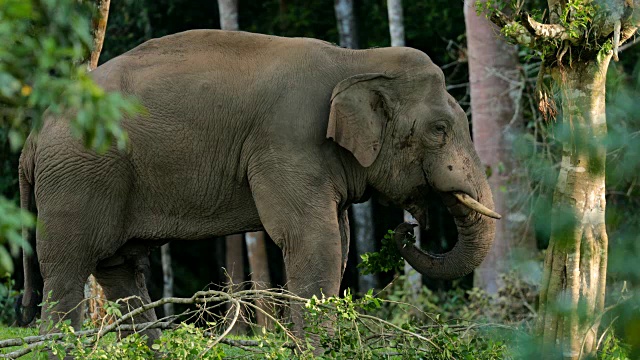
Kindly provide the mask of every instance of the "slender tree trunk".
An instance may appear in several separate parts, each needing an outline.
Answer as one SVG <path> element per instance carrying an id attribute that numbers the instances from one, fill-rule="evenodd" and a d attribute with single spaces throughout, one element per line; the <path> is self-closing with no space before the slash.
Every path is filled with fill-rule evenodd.
<path id="1" fill-rule="evenodd" d="M 171 262 L 170 243 L 161 246 L 161 259 L 163 275 L 163 298 L 173 297 L 173 285 L 174 281 Z M 167 303 L 163 305 L 163 307 L 165 316 L 169 316 L 174 314 L 174 310 L 173 303 Z"/>
<path id="2" fill-rule="evenodd" d="M 245 238 L 250 268 L 251 268 L 251 277 L 253 287 L 257 289 L 267 289 L 271 287 L 271 282 L 268 263 L 268 259 L 266 250 L 265 233 L 261 231 L 257 232 L 250 232 L 245 234 Z M 256 321 L 259 326 L 270 327 L 267 316 L 263 313 L 259 311 L 256 311 Z M 264 311 L 270 315 L 274 315 L 274 309 L 270 309 L 264 302 L 258 301 L 257 305 Z"/>
<path id="3" fill-rule="evenodd" d="M 390 36 L 392 46 L 405 46 L 405 37 L 403 11 L 402 4 L 402 0 L 387 0 L 387 4 Z M 414 269 L 409 263 L 405 261 L 404 268 L 404 272 L 408 286 L 413 296 L 417 296 L 420 292 L 422 288 L 422 275 Z M 405 210 L 403 217 L 405 222 L 415 223 L 416 221 L 410 213 Z M 420 229 L 415 230 L 416 238 L 416 245 L 419 249 L 421 243 L 420 238 L 421 238 Z"/>
<path id="4" fill-rule="evenodd" d="M 218 0 L 220 20 L 221 29 L 226 30 L 230 30 L 235 31 L 239 30 L 238 13 L 238 0 Z"/>
<path id="5" fill-rule="evenodd" d="M 371 199 L 361 204 L 355 204 L 351 207 L 351 211 L 353 223 L 355 245 L 357 257 L 359 262 L 363 253 L 375 251 L 375 240 L 373 224 L 373 209 Z M 334 6 L 338 29 L 340 46 L 347 48 L 358 49 L 357 31 L 353 4 L 353 0 L 335 0 Z M 377 287 L 377 277 L 373 274 L 364 275 L 360 274 L 358 280 L 358 287 L 360 292 L 365 292 L 369 289 Z"/>
<path id="6" fill-rule="evenodd" d="M 97 68 L 100 55 L 103 45 L 105 36 L 110 4 L 110 0 L 96 0 L 95 2 L 98 8 L 98 12 L 92 21 L 93 48 L 90 53 L 87 65 L 88 70 L 91 71 Z M 89 318 L 94 325 L 99 325 L 106 314 L 103 306 L 106 299 L 103 289 L 96 280 L 94 276 L 90 275 L 85 285 L 84 292 L 87 301 L 85 318 Z"/>
<path id="7" fill-rule="evenodd" d="M 338 29 L 340 46 L 347 48 L 356 49 L 358 48 L 358 38 L 353 4 L 353 0 L 335 0 L 334 5 Z"/>
<path id="8" fill-rule="evenodd" d="M 361 262 L 361 255 L 368 252 L 372 252 L 376 251 L 375 246 L 375 242 L 373 218 L 373 212 L 372 201 L 371 199 L 363 203 L 352 205 L 352 216 L 354 232 L 356 244 L 356 253 L 358 256 L 359 262 Z M 361 293 L 364 293 L 370 289 L 373 289 L 377 287 L 377 277 L 373 274 L 369 274 L 365 275 L 359 274 L 358 281 L 358 288 Z"/>
<path id="9" fill-rule="evenodd" d="M 244 281 L 243 262 L 243 247 L 242 249 L 243 234 L 226 236 L 226 259 L 227 271 L 233 284 L 239 284 Z M 220 19 L 221 29 L 236 31 L 239 29 L 238 18 L 238 0 L 218 0 Z"/>
<path id="10" fill-rule="evenodd" d="M 601 62 L 575 63 L 570 67 L 554 70 L 552 75 L 555 83 L 559 86 L 562 100 L 562 123 L 568 135 L 563 144 L 563 156 L 554 194 L 551 220 L 552 232 L 549 247 L 546 254 L 544 275 L 541 289 L 538 328 L 543 337 L 545 354 L 560 349 L 565 359 L 577 359 L 595 354 L 600 316 L 604 307 L 608 240 L 605 224 L 605 172 L 606 150 L 605 139 L 607 132 L 605 108 L 605 94 L 606 74 L 611 55 L 605 55 Z"/>
<path id="11" fill-rule="evenodd" d="M 266 288 L 270 287 L 270 279 L 268 261 L 266 250 L 265 236 L 264 232 L 254 232 L 245 234 L 245 239 L 247 247 L 249 264 L 251 269 L 251 278 L 253 286 Z M 235 31 L 239 30 L 238 13 L 238 0 L 218 0 L 219 7 L 221 28 L 225 30 L 231 30 Z M 235 244 L 236 242 L 241 245 L 239 240 L 243 235 L 227 236 L 227 264 L 234 263 L 242 264 L 242 247 Z M 264 326 L 268 326 L 265 314 L 257 310 L 256 315 L 258 324 Z M 269 311 L 264 304 L 258 303 L 259 307 L 268 313 L 274 313 Z M 280 4 L 281 12 L 286 10 L 286 3 L 282 0 Z M 242 272 L 242 278 L 244 278 L 244 272 Z"/>
<path id="12" fill-rule="evenodd" d="M 243 253 L 241 243 L 243 235 L 226 236 L 226 257 L 227 273 L 231 276 L 231 280 L 234 284 L 238 284 L 244 281 L 244 275 L 242 265 Z M 238 18 L 238 4 L 237 0 L 218 0 L 220 20 L 221 29 L 236 31 L 239 29 Z M 232 264 L 241 264 L 235 266 Z"/>
<path id="13" fill-rule="evenodd" d="M 242 286 L 245 278 L 243 253 L 243 246 L 244 234 L 236 234 L 232 235 L 226 236 L 226 252 L 225 250 L 226 258 L 226 270 L 232 291 L 242 290 Z M 246 333 L 247 325 L 244 321 L 238 320 L 235 325 L 232 331 L 236 334 Z"/>
<path id="14" fill-rule="evenodd" d="M 92 20 L 93 46 L 90 56 L 88 67 L 90 71 L 97 67 L 100 54 L 103 46 L 108 18 L 110 4 L 110 0 L 95 0 L 98 8 L 98 13 Z"/>
<path id="15" fill-rule="evenodd" d="M 243 253 L 243 248 L 244 234 L 235 234 L 233 235 L 226 236 L 226 261 L 225 259 L 227 273 L 229 277 L 229 280 L 235 287 L 244 282 L 245 276 L 243 262 L 244 262 Z"/>
<path id="16" fill-rule="evenodd" d="M 405 46 L 405 36 L 403 15 L 402 0 L 387 0 L 387 4 L 389 24 L 390 35 L 391 41 L 391 46 Z"/>
<path id="17" fill-rule="evenodd" d="M 474 144 L 482 162 L 486 166 L 496 212 L 508 215 L 497 222 L 495 239 L 491 250 L 481 265 L 475 270 L 474 285 L 492 294 L 496 294 L 503 284 L 501 275 L 512 269 L 511 265 L 531 258 L 535 251 L 535 239 L 528 226 L 527 217 L 523 211 L 523 194 L 527 193 L 519 180 L 518 164 L 514 161 L 513 144 L 514 139 L 523 133 L 523 120 L 519 105 L 524 83 L 521 79 L 517 47 L 506 43 L 492 23 L 483 15 L 477 15 L 475 8 L 475 0 L 465 0 L 465 11 Z"/>

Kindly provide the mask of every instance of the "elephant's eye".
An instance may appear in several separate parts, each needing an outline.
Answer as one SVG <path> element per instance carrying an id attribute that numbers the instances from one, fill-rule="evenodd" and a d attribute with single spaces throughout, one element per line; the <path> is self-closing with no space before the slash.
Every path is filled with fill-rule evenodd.
<path id="1" fill-rule="evenodd" d="M 434 123 L 432 123 L 431 128 L 430 141 L 434 146 L 441 147 L 446 143 L 447 139 L 447 134 L 449 127 L 446 121 L 437 121 Z"/>
<path id="2" fill-rule="evenodd" d="M 433 132 L 439 134 L 439 135 L 444 134 L 447 132 L 447 123 L 443 121 L 437 121 L 432 125 Z"/>

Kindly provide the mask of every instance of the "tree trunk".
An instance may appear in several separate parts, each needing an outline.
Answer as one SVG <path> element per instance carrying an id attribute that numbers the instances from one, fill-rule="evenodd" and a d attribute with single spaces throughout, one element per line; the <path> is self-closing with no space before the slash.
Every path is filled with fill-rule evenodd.
<path id="1" fill-rule="evenodd" d="M 173 285 L 174 281 L 171 262 L 171 258 L 170 247 L 169 242 L 161 247 L 161 259 L 163 275 L 163 298 L 173 297 Z M 163 305 L 163 307 L 165 316 L 169 316 L 174 314 L 174 310 L 173 303 L 167 303 Z"/>
<path id="2" fill-rule="evenodd" d="M 265 234 L 261 230 L 260 232 L 250 232 L 245 234 L 245 239 L 247 247 L 248 258 L 251 271 L 252 286 L 257 289 L 267 289 L 271 287 L 271 283 L 266 249 Z M 259 326 L 263 326 L 269 328 L 270 324 L 266 315 L 260 311 L 256 311 L 256 321 Z M 257 306 L 268 314 L 273 316 L 274 312 L 274 309 L 270 309 L 264 302 L 258 300 Z"/>
<path id="3" fill-rule="evenodd" d="M 225 250 L 226 258 L 226 270 L 229 283 L 230 281 L 231 291 L 236 291 L 241 290 L 245 277 L 244 269 L 243 246 L 244 234 L 236 234 L 234 235 L 230 235 L 225 237 L 226 245 L 226 252 Z M 244 333 L 246 329 L 246 323 L 239 319 L 236 323 L 232 331 L 236 334 Z M 241 312 L 241 318 L 243 317 Z"/>
<path id="4" fill-rule="evenodd" d="M 110 0 L 96 0 L 96 4 L 98 8 L 98 13 L 92 20 L 93 48 L 90 55 L 88 66 L 88 70 L 91 71 L 97 67 L 100 54 L 103 46 L 108 18 L 110 4 Z"/>
<path id="5" fill-rule="evenodd" d="M 387 0 L 387 4 L 390 36 L 392 46 L 405 46 L 404 23 L 403 15 L 402 0 Z M 404 273 L 406 277 L 406 281 L 410 290 L 414 297 L 418 295 L 422 288 L 422 275 L 418 272 L 405 260 Z M 410 213 L 405 210 L 403 217 L 405 222 L 414 223 L 417 222 Z M 420 248 L 421 241 L 420 240 L 420 229 L 416 229 L 415 233 L 416 237 L 416 247 Z"/>
<path id="6" fill-rule="evenodd" d="M 353 204 L 351 207 L 357 258 L 360 263 L 362 261 L 360 255 L 369 252 L 375 252 L 375 242 L 373 218 L 373 214 L 372 199 L 360 204 Z M 358 281 L 358 290 L 362 293 L 377 287 L 377 279 L 374 273 L 365 275 L 359 274 Z"/>
<path id="7" fill-rule="evenodd" d="M 270 288 L 270 281 L 268 260 L 263 232 L 254 232 L 245 234 L 249 263 L 251 271 L 251 279 L 254 287 L 263 288 Z M 237 284 L 243 281 L 244 277 L 244 269 L 242 269 L 243 252 L 240 240 L 243 235 L 233 235 L 226 238 L 227 248 L 226 254 L 228 268 L 232 263 L 240 264 L 240 266 L 232 266 L 233 271 L 243 271 L 236 276 L 232 275 L 232 281 Z M 225 30 L 231 30 L 235 31 L 239 30 L 238 13 L 238 0 L 218 0 L 221 28 Z M 256 315 L 256 320 L 259 325 L 266 326 L 268 325 L 265 314 L 257 310 Z M 264 304 L 259 303 L 258 306 L 266 312 L 271 314 Z M 281 12 L 286 10 L 286 5 L 284 1 L 280 1 Z"/>
<path id="8" fill-rule="evenodd" d="M 243 256 L 243 246 L 244 234 L 235 234 L 233 235 L 226 236 L 226 262 L 226 269 L 230 282 L 236 286 L 244 282 L 245 274 L 244 275 Z"/>
<path id="9" fill-rule="evenodd" d="M 561 351 L 564 359 L 578 359 L 582 357 L 595 356 L 600 315 L 604 309 L 608 240 L 605 224 L 605 170 L 606 150 L 605 139 L 607 132 L 605 105 L 606 74 L 611 55 L 605 55 L 599 64 L 595 61 L 575 63 L 570 67 L 553 70 L 553 80 L 559 87 L 562 100 L 562 124 L 567 135 L 564 139 L 562 162 L 554 194 L 551 221 L 552 230 L 550 242 L 546 255 L 540 298 L 540 306 L 537 328 L 543 338 L 545 354 L 555 350 Z"/>
<path id="10" fill-rule="evenodd" d="M 226 30 L 230 30 L 235 31 L 239 30 L 238 13 L 238 0 L 218 0 L 220 20 L 221 29 Z"/>
<path id="11" fill-rule="evenodd" d="M 228 275 L 231 277 L 230 279 L 233 284 L 238 284 L 244 281 L 244 276 L 242 264 L 243 262 L 243 254 L 242 243 L 243 235 L 232 235 L 226 237 L 226 263 Z M 238 18 L 238 4 L 237 0 L 218 0 L 221 29 L 236 31 L 239 29 Z"/>
<path id="12" fill-rule="evenodd" d="M 361 261 L 361 255 L 367 252 L 375 252 L 375 241 L 373 225 L 373 211 L 371 199 L 366 202 L 359 204 L 353 204 L 351 211 L 353 223 L 355 245 L 357 258 Z M 335 0 L 334 6 L 338 29 L 340 46 L 347 48 L 358 49 L 356 24 L 353 5 L 353 0 Z M 364 275 L 360 274 L 358 280 L 358 288 L 360 292 L 364 292 L 377 286 L 377 277 L 373 274 Z"/>
<path id="13" fill-rule="evenodd" d="M 338 29 L 339 35 L 339 45 L 346 48 L 357 49 L 358 47 L 358 40 L 356 24 L 353 4 L 353 0 L 335 0 L 334 5 Z"/>
<path id="14" fill-rule="evenodd" d="M 403 15 L 402 0 L 387 0 L 388 15 L 390 35 L 391 41 L 391 46 L 405 46 L 405 39 L 404 24 Z"/>
<path id="15" fill-rule="evenodd" d="M 100 55 L 103 46 L 106 30 L 110 4 L 110 0 L 96 0 L 95 2 L 98 8 L 98 12 L 92 21 L 93 48 L 90 53 L 87 65 L 88 70 L 91 71 L 97 68 Z M 85 312 L 85 318 L 89 318 L 94 325 L 99 325 L 106 314 L 103 306 L 106 299 L 103 289 L 96 280 L 94 276 L 90 275 L 85 285 L 84 292 L 87 302 Z"/>
<path id="16" fill-rule="evenodd" d="M 507 215 L 497 223 L 494 243 L 483 263 L 475 270 L 474 285 L 492 294 L 496 294 L 503 285 L 501 275 L 512 269 L 511 265 L 532 258 L 536 247 L 535 239 L 528 225 L 527 217 L 523 211 L 523 194 L 530 193 L 520 185 L 518 165 L 513 159 L 513 140 L 523 133 L 523 120 L 519 105 L 524 83 L 521 79 L 517 47 L 506 43 L 492 23 L 483 15 L 477 15 L 475 8 L 475 0 L 465 0 L 465 18 L 466 26 L 474 145 L 482 162 L 486 167 L 495 205 L 495 211 Z"/>

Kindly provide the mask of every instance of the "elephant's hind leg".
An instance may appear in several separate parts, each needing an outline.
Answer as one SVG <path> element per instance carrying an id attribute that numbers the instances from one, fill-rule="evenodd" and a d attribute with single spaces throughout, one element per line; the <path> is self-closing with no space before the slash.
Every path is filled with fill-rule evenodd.
<path id="1" fill-rule="evenodd" d="M 42 321 L 40 327 L 40 333 L 42 334 L 56 331 L 54 325 L 63 320 L 70 320 L 72 328 L 79 329 L 82 323 L 82 315 L 84 292 L 84 285 L 90 273 L 90 267 L 86 265 L 83 261 L 69 257 L 63 261 L 53 263 L 41 262 L 40 266 L 42 270 L 44 283 L 43 298 Z"/>
<path id="2" fill-rule="evenodd" d="M 139 254 L 125 259 L 121 264 L 109 266 L 98 266 L 94 273 L 94 275 L 102 287 L 108 300 L 113 301 L 120 299 L 129 298 L 125 301 L 120 301 L 120 309 L 123 315 L 145 304 L 150 303 L 150 297 L 146 288 L 145 273 L 148 273 L 149 267 L 148 254 Z M 125 323 L 132 324 L 139 324 L 147 322 L 152 322 L 157 320 L 155 312 L 152 308 Z M 159 329 L 151 329 L 141 332 L 148 337 L 149 345 L 162 334 Z M 118 335 L 123 338 L 132 332 L 123 332 Z"/>

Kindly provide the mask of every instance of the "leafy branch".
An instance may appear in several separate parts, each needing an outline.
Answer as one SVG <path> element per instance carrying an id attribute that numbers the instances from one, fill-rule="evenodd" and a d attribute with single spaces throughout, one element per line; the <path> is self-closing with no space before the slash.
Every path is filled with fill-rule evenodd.
<path id="1" fill-rule="evenodd" d="M 381 249 L 377 252 L 369 252 L 361 255 L 362 262 L 356 266 L 358 267 L 363 275 L 391 271 L 399 271 L 404 265 L 404 260 L 401 255 L 396 246 L 394 238 L 395 232 L 392 230 L 388 230 L 381 242 Z M 415 236 L 412 235 L 408 240 L 409 243 L 415 243 Z"/>

